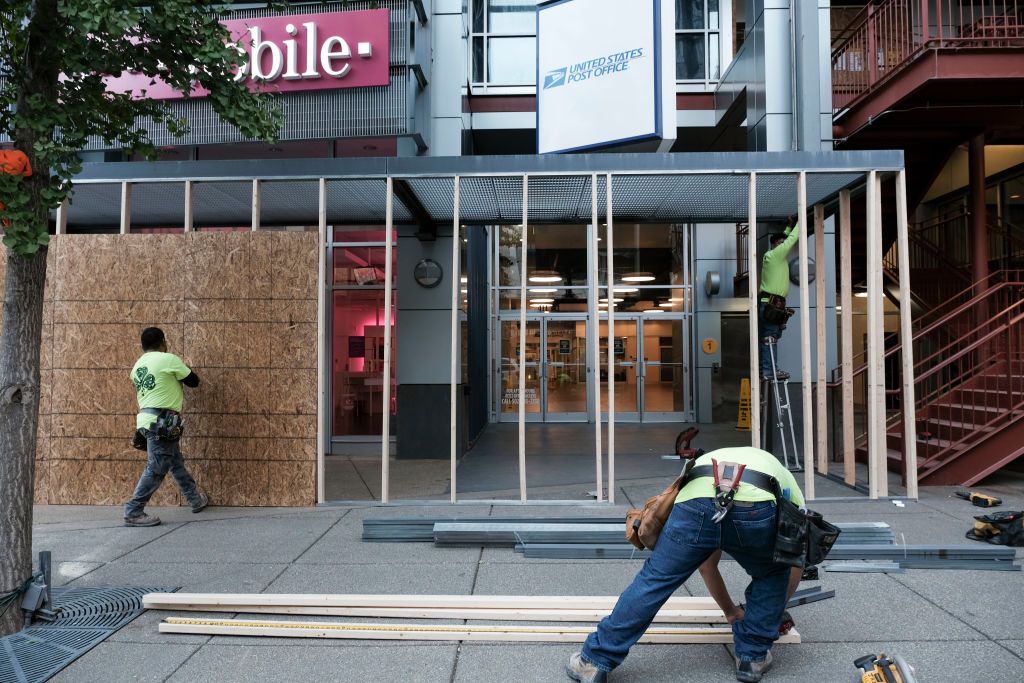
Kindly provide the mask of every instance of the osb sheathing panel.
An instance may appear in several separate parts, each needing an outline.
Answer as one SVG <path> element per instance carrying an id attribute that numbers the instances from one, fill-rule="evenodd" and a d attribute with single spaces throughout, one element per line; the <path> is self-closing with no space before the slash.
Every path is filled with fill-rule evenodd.
<path id="1" fill-rule="evenodd" d="M 52 300 L 44 315 L 44 412 L 41 419 L 36 501 L 58 504 L 119 504 L 129 498 L 145 463 L 146 454 L 130 448 L 137 404 L 127 373 L 139 355 L 138 336 L 143 327 L 157 325 L 167 333 L 169 345 L 203 380 L 198 390 L 186 389 L 185 415 L 186 435 L 181 444 L 190 472 L 217 505 L 312 505 L 315 496 L 317 247 L 314 233 L 194 233 L 186 235 L 71 235 L 52 239 L 48 287 Z M 184 504 L 170 475 L 150 504 Z"/>

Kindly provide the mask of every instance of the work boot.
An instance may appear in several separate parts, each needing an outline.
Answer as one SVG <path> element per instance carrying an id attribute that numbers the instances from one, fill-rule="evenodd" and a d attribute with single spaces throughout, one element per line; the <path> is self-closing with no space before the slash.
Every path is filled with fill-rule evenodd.
<path id="1" fill-rule="evenodd" d="M 778 381 L 788 380 L 791 376 L 789 372 L 780 369 L 776 371 L 774 379 Z M 770 373 L 764 373 L 762 377 L 763 381 L 772 381 L 772 377 Z"/>
<path id="2" fill-rule="evenodd" d="M 736 672 L 736 679 L 744 683 L 757 683 L 761 680 L 764 673 L 772 666 L 773 660 L 770 650 L 762 661 L 745 661 L 735 658 Z"/>
<path id="3" fill-rule="evenodd" d="M 608 679 L 608 673 L 599 669 L 597 666 L 583 659 L 581 651 L 571 655 L 569 661 L 566 666 L 566 672 L 570 678 L 581 683 L 607 683 Z"/>
<path id="4" fill-rule="evenodd" d="M 128 517 L 124 518 L 124 526 L 131 527 L 148 527 L 160 525 L 162 521 L 157 517 L 143 513 L 133 517 Z"/>
<path id="5" fill-rule="evenodd" d="M 191 506 L 192 513 L 197 513 L 201 511 L 206 508 L 209 504 L 209 499 L 208 495 L 204 492 L 200 491 L 198 494 L 199 498 L 199 501 Z"/>
<path id="6" fill-rule="evenodd" d="M 779 635 L 782 636 L 787 634 L 795 627 L 795 621 L 788 611 L 784 611 L 781 620 L 779 628 Z"/>

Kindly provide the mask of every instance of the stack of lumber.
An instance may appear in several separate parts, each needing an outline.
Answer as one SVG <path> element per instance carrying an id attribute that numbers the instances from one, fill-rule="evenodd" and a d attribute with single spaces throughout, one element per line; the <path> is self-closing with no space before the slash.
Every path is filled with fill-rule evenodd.
<path id="1" fill-rule="evenodd" d="M 160 633 L 363 639 L 514 641 L 525 642 L 582 642 L 600 619 L 611 611 L 618 597 L 609 596 L 374 595 L 234 594 L 150 593 L 143 597 L 144 608 L 161 610 L 302 616 L 327 616 L 484 621 L 542 622 L 542 625 L 397 623 L 364 623 L 336 621 L 266 620 L 249 618 L 168 617 L 159 626 Z M 648 643 L 731 643 L 731 628 L 704 624 L 725 624 L 725 617 L 710 598 L 670 597 L 641 641 Z M 794 630 L 777 642 L 798 644 L 801 636 Z M 818 588 L 801 597 L 794 596 L 794 604 L 821 592 Z"/>

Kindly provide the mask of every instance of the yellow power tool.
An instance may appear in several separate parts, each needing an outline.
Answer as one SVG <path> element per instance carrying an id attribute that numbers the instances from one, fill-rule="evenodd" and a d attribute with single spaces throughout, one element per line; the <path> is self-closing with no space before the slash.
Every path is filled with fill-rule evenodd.
<path id="1" fill-rule="evenodd" d="M 854 661 L 854 666 L 861 670 L 861 683 L 919 683 L 915 675 L 914 669 L 899 655 L 889 658 L 884 652 L 877 655 L 870 654 L 859 658 Z"/>

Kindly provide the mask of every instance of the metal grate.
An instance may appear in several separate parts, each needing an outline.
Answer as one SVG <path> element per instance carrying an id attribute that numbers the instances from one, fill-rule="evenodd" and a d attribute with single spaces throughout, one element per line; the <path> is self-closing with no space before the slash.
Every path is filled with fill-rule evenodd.
<path id="1" fill-rule="evenodd" d="M 127 587 L 101 588 L 72 587 L 53 589 L 52 595 L 57 616 L 47 623 L 37 624 L 12 635 L 0 639 L 0 680 L 4 683 L 35 683 L 47 680 L 143 612 L 142 596 L 151 592 L 173 592 L 177 588 L 155 587 Z"/>

